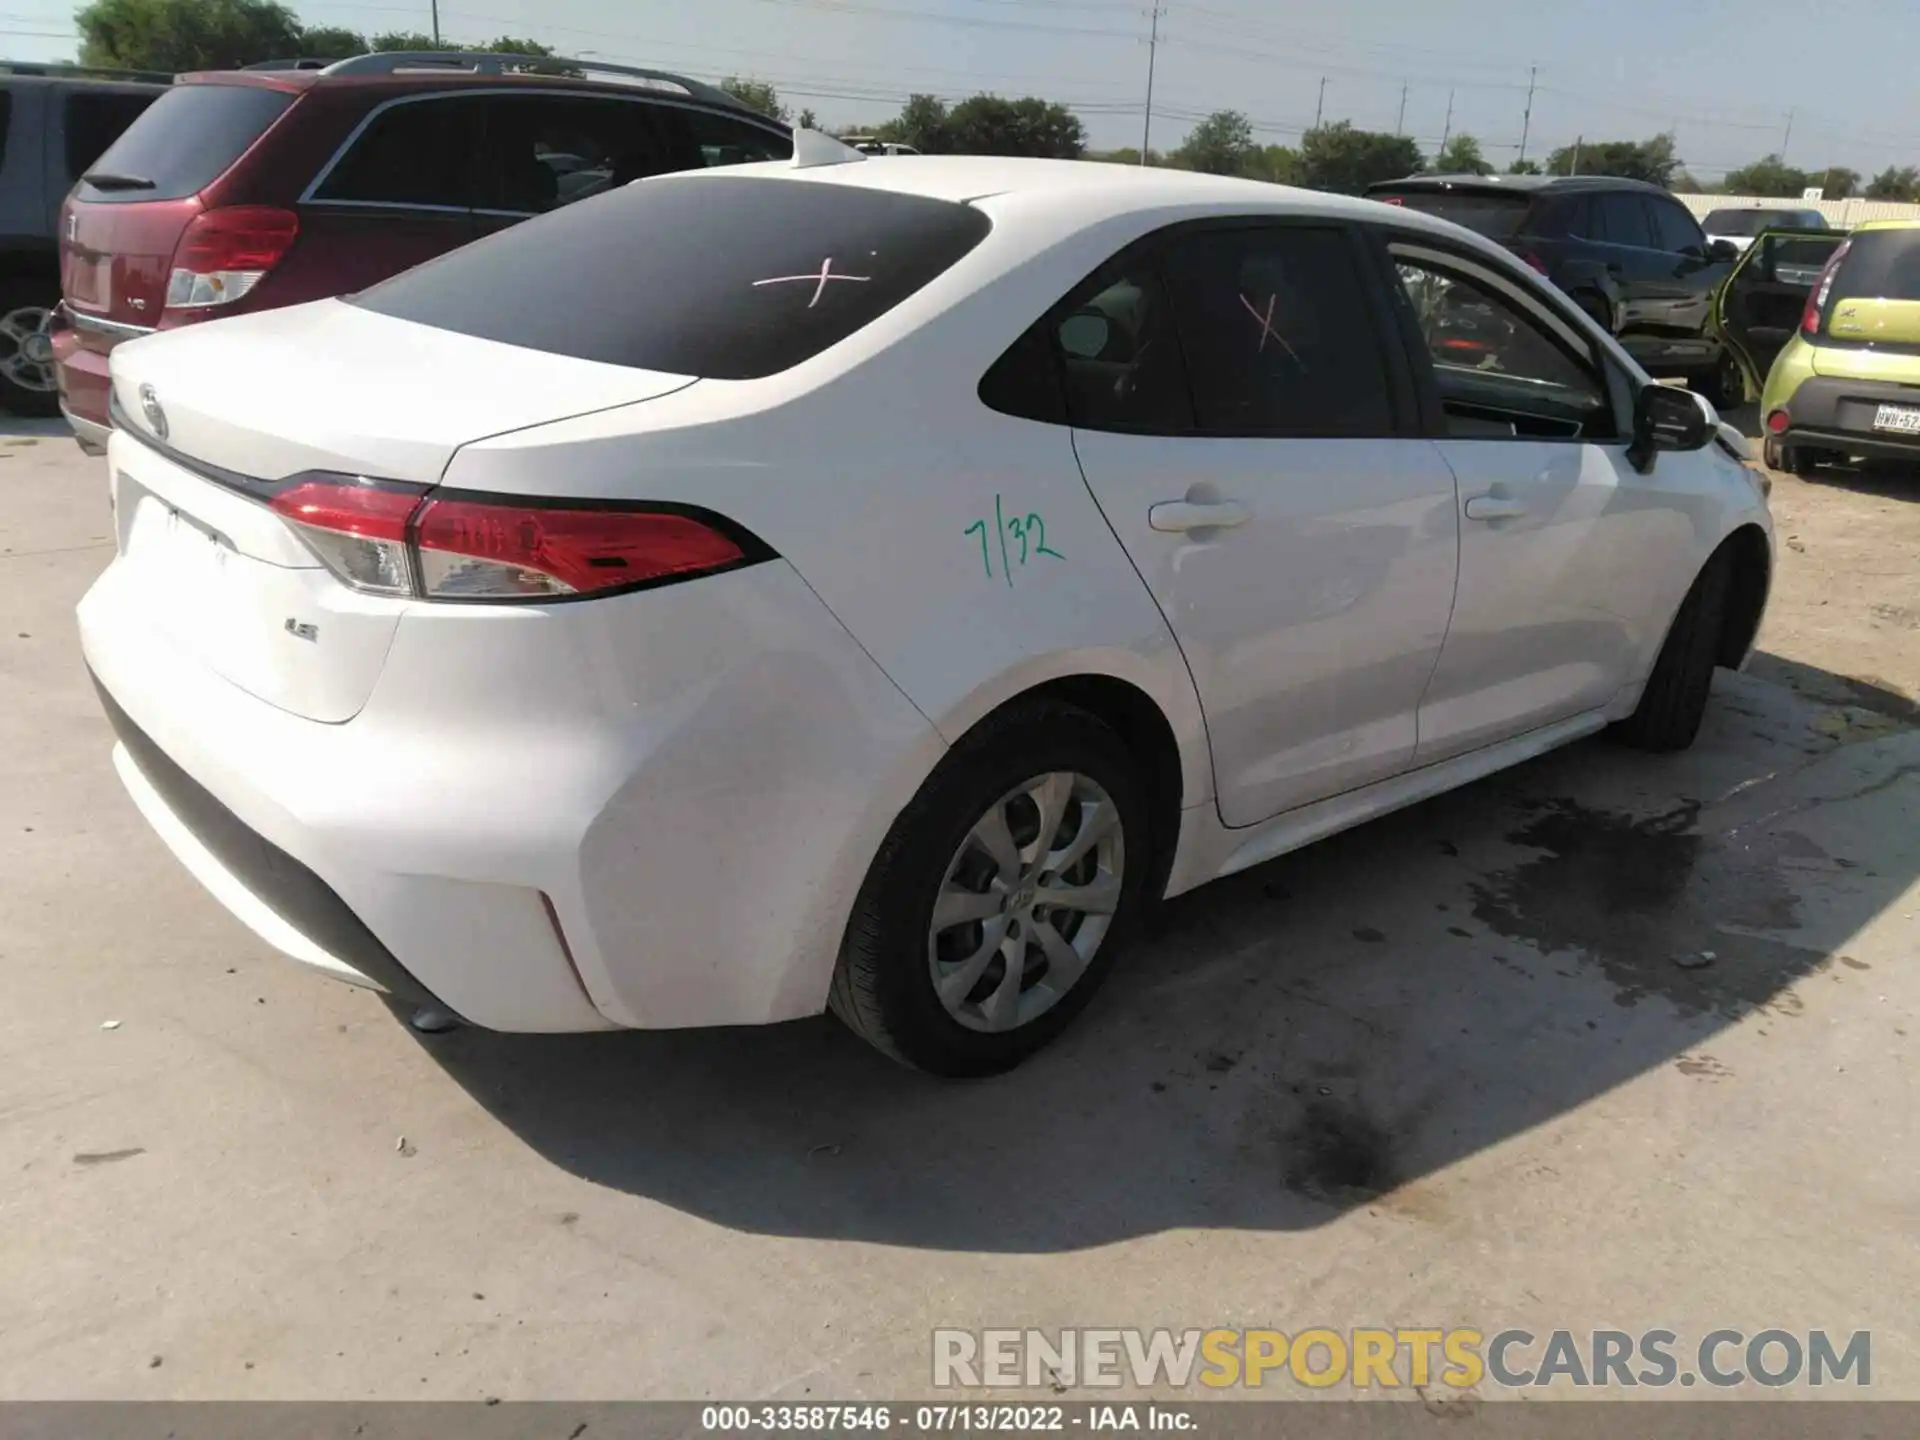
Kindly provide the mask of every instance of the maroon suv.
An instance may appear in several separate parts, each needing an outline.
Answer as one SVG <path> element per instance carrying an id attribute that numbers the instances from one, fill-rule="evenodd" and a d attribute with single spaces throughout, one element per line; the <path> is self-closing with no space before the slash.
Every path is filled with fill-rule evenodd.
<path id="1" fill-rule="evenodd" d="M 320 68 L 269 68 L 181 76 L 84 175 L 62 208 L 59 234 L 63 303 L 52 330 L 62 408 L 85 449 L 103 448 L 108 429 L 108 355 L 116 343 L 154 330 L 353 292 L 500 228 L 631 180 L 663 172 L 791 156 L 791 132 L 712 86 L 659 72 L 536 57 L 404 53 L 362 56 Z"/>

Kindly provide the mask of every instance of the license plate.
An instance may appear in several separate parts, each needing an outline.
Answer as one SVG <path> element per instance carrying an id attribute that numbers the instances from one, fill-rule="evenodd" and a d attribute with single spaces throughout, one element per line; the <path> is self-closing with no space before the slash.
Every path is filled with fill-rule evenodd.
<path id="1" fill-rule="evenodd" d="M 1873 422 L 1873 429 L 1906 434 L 1920 434 L 1920 407 L 1886 404 L 1880 404 Z"/>

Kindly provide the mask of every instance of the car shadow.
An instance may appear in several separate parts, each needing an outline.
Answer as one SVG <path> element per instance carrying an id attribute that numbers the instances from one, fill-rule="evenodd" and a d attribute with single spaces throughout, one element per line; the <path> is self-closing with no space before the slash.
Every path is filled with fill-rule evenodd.
<path id="1" fill-rule="evenodd" d="M 1848 491 L 1857 495 L 1920 503 L 1920 465 L 1889 461 L 1819 466 L 1803 478 L 1806 484 Z"/>
<path id="2" fill-rule="evenodd" d="M 827 1018 L 759 1029 L 538 1037 L 467 1031 L 416 1038 L 475 1100 L 548 1161 L 582 1178 L 750 1232 L 974 1252 L 1055 1253 L 1183 1227 L 1309 1230 L 1363 1205 L 1433 1221 L 1472 1203 L 1448 1168 L 1661 1066 L 1710 1079 L 1721 1071 L 1707 1049 L 1716 1033 L 1749 1016 L 1790 1038 L 1805 1005 L 1794 983 L 1822 969 L 1847 982 L 1861 962 L 1835 960 L 1848 938 L 1905 889 L 1920 866 L 1920 824 L 1889 827 L 1906 838 L 1849 854 L 1845 804 L 1920 775 L 1920 733 L 1897 725 L 1853 743 L 1818 732 L 1809 702 L 1754 677 L 1721 675 L 1702 740 L 1688 755 L 1649 758 L 1595 739 L 1175 899 L 1068 1035 L 1012 1074 L 973 1083 L 941 1082 L 895 1067 Z"/>

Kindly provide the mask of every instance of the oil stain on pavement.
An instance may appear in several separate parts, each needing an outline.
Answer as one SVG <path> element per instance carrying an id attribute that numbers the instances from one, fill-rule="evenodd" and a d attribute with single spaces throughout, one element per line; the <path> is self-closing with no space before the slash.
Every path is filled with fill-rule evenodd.
<path id="1" fill-rule="evenodd" d="M 1789 984 L 1824 961 L 1824 953 L 1775 937 L 1798 928 L 1798 900 L 1779 875 L 1780 861 L 1820 853 L 1810 840 L 1792 832 L 1779 832 L 1742 845 L 1698 827 L 1700 806 L 1694 802 L 1642 820 L 1556 798 L 1537 803 L 1509 841 L 1544 853 L 1473 885 L 1473 914 L 1489 930 L 1547 953 L 1576 951 L 1598 965 L 1616 989 L 1617 1004 L 1631 1007 L 1650 994 L 1663 995 L 1685 1015 L 1718 1014 L 1729 1018 L 1774 1001 Z"/>

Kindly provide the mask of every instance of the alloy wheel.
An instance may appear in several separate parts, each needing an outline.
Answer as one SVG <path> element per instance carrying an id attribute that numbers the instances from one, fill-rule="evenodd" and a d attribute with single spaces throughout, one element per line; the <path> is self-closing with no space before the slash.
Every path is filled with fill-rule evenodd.
<path id="1" fill-rule="evenodd" d="M 0 377 L 23 390 L 47 394 L 56 388 L 51 340 L 47 332 L 51 316 L 50 308 L 26 305 L 0 316 Z"/>

